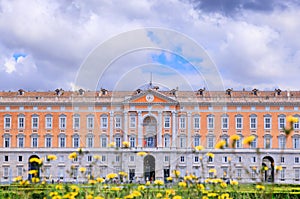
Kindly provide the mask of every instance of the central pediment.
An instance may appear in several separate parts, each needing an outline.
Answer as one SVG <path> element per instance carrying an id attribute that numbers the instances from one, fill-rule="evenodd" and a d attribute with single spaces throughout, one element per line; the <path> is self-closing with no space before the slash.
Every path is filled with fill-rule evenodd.
<path id="1" fill-rule="evenodd" d="M 174 99 L 161 93 L 157 91 L 151 90 L 150 89 L 146 91 L 141 91 L 141 92 L 131 97 L 124 102 L 131 103 L 167 103 L 176 104 L 177 102 L 178 101 Z"/>

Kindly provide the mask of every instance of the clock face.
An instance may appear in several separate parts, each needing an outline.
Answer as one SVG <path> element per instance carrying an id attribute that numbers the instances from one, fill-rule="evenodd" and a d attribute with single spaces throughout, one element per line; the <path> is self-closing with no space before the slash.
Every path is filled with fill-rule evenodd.
<path id="1" fill-rule="evenodd" d="M 154 100 L 154 96 L 151 94 L 147 94 L 146 97 L 146 99 L 148 102 L 152 102 Z"/>

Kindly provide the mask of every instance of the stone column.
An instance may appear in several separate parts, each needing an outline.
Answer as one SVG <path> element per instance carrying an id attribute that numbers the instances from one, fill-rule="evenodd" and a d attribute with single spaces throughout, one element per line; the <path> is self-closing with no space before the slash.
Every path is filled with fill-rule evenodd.
<path id="1" fill-rule="evenodd" d="M 124 126 L 123 124 L 124 128 L 122 129 L 124 129 L 123 140 L 126 141 L 128 140 L 128 135 L 127 137 L 128 133 L 128 111 L 124 111 L 124 117 L 123 115 L 124 119 L 123 117 L 124 121 Z"/>
<path id="2" fill-rule="evenodd" d="M 158 127 L 157 136 L 157 147 L 162 147 L 162 112 L 160 111 L 158 112 L 158 116 L 157 129 Z"/>
<path id="3" fill-rule="evenodd" d="M 114 115 L 113 111 L 110 112 L 110 116 L 109 129 L 110 129 L 109 132 L 109 137 L 110 135 L 109 141 L 110 143 L 113 142 L 113 136 L 114 122 Z"/>
<path id="4" fill-rule="evenodd" d="M 142 122 L 143 124 L 142 117 L 142 112 L 140 111 L 138 111 L 138 147 L 143 147 L 143 135 Z"/>
<path id="5" fill-rule="evenodd" d="M 187 114 L 187 140 L 188 138 L 187 145 L 188 143 L 187 148 L 191 148 L 192 147 L 191 144 L 192 144 L 191 139 L 192 135 L 191 137 L 191 114 L 189 111 Z"/>
<path id="6" fill-rule="evenodd" d="M 177 115 L 176 111 L 172 111 L 172 147 L 176 147 L 177 144 L 176 140 L 177 142 Z"/>

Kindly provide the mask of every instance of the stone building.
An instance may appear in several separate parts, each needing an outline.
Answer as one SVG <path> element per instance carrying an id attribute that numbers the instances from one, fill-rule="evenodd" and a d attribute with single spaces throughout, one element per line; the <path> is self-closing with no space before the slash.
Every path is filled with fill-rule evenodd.
<path id="1" fill-rule="evenodd" d="M 0 162 L 0 179 L 1 183 L 11 182 L 12 178 L 19 176 L 30 178 L 28 171 L 36 168 L 29 160 L 34 157 L 44 159 L 43 171 L 40 176 L 49 179 L 68 181 L 80 180 L 81 176 L 77 168 L 81 166 L 87 167 L 87 172 L 96 176 L 105 177 L 107 173 L 122 171 L 128 172 L 130 180 L 145 180 L 164 179 L 172 174 L 172 170 L 180 170 L 182 176 L 191 173 L 203 179 L 211 176 L 208 171 L 212 168 L 216 169 L 218 177 L 238 179 L 242 182 L 267 181 L 273 181 L 281 183 L 298 183 L 300 178 L 300 146 L 299 123 L 294 124 L 294 131 L 287 138 L 282 128 L 288 125 L 287 116 L 299 117 L 300 91 L 282 91 L 278 88 L 274 91 L 260 91 L 256 89 L 249 91 L 234 91 L 230 89 L 223 91 L 207 91 L 203 88 L 196 91 L 180 91 L 175 89 L 168 91 L 160 91 L 158 87 L 144 90 L 139 89 L 133 92 L 100 90 L 101 91 L 65 91 L 61 89 L 45 92 L 27 92 L 21 89 L 16 92 L 0 92 L 0 145 L 1 149 Z M 222 139 L 231 145 L 229 137 L 235 134 L 240 135 L 240 140 L 236 142 L 235 148 L 215 149 L 215 144 Z M 78 159 L 69 160 L 68 155 L 80 147 L 88 153 Z M 243 145 L 243 139 L 253 134 L 256 138 L 251 146 Z M 48 162 L 45 157 L 50 154 L 57 155 L 57 160 Z M 101 156 L 94 166 L 90 167 L 95 155 Z M 67 172 L 72 164 L 76 171 L 70 176 Z M 195 151 L 194 146 L 204 145 L 204 151 Z M 149 152 L 145 157 L 136 156 L 139 151 Z M 123 148 L 122 141 L 129 141 L 130 148 Z M 216 154 L 213 158 L 206 157 L 207 151 Z M 268 167 L 267 171 L 259 172 L 262 165 Z M 116 147 L 108 147 L 111 142 L 115 142 Z M 282 170 L 276 171 L 275 166 L 282 166 Z"/>

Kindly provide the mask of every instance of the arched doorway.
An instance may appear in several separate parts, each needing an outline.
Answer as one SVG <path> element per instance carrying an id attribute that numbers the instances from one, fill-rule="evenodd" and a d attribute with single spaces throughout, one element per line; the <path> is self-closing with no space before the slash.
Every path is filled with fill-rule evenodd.
<path id="1" fill-rule="evenodd" d="M 155 158 L 151 155 L 147 155 L 146 157 L 145 155 L 144 162 L 144 175 L 145 181 L 154 181 L 155 179 Z"/>
<path id="2" fill-rule="evenodd" d="M 274 160 L 271 156 L 267 156 L 263 158 L 262 164 L 262 168 L 266 167 L 269 169 L 264 170 L 264 169 L 262 170 L 263 174 L 264 181 L 267 182 L 274 182 Z"/>
<path id="3" fill-rule="evenodd" d="M 143 120 L 144 134 L 144 147 L 149 147 L 149 148 L 158 146 L 157 145 L 156 135 L 157 129 L 157 123 L 156 119 L 152 116 L 148 116 Z"/>
<path id="4" fill-rule="evenodd" d="M 37 155 L 33 155 L 29 157 L 28 161 L 28 179 L 31 180 L 33 176 L 34 177 L 38 177 L 38 178 L 40 177 L 40 173 L 39 164 L 36 162 L 31 162 L 30 160 L 34 158 L 40 159 Z M 31 171 L 32 170 L 36 170 L 38 171 L 37 175 L 30 174 L 29 171 Z"/>

